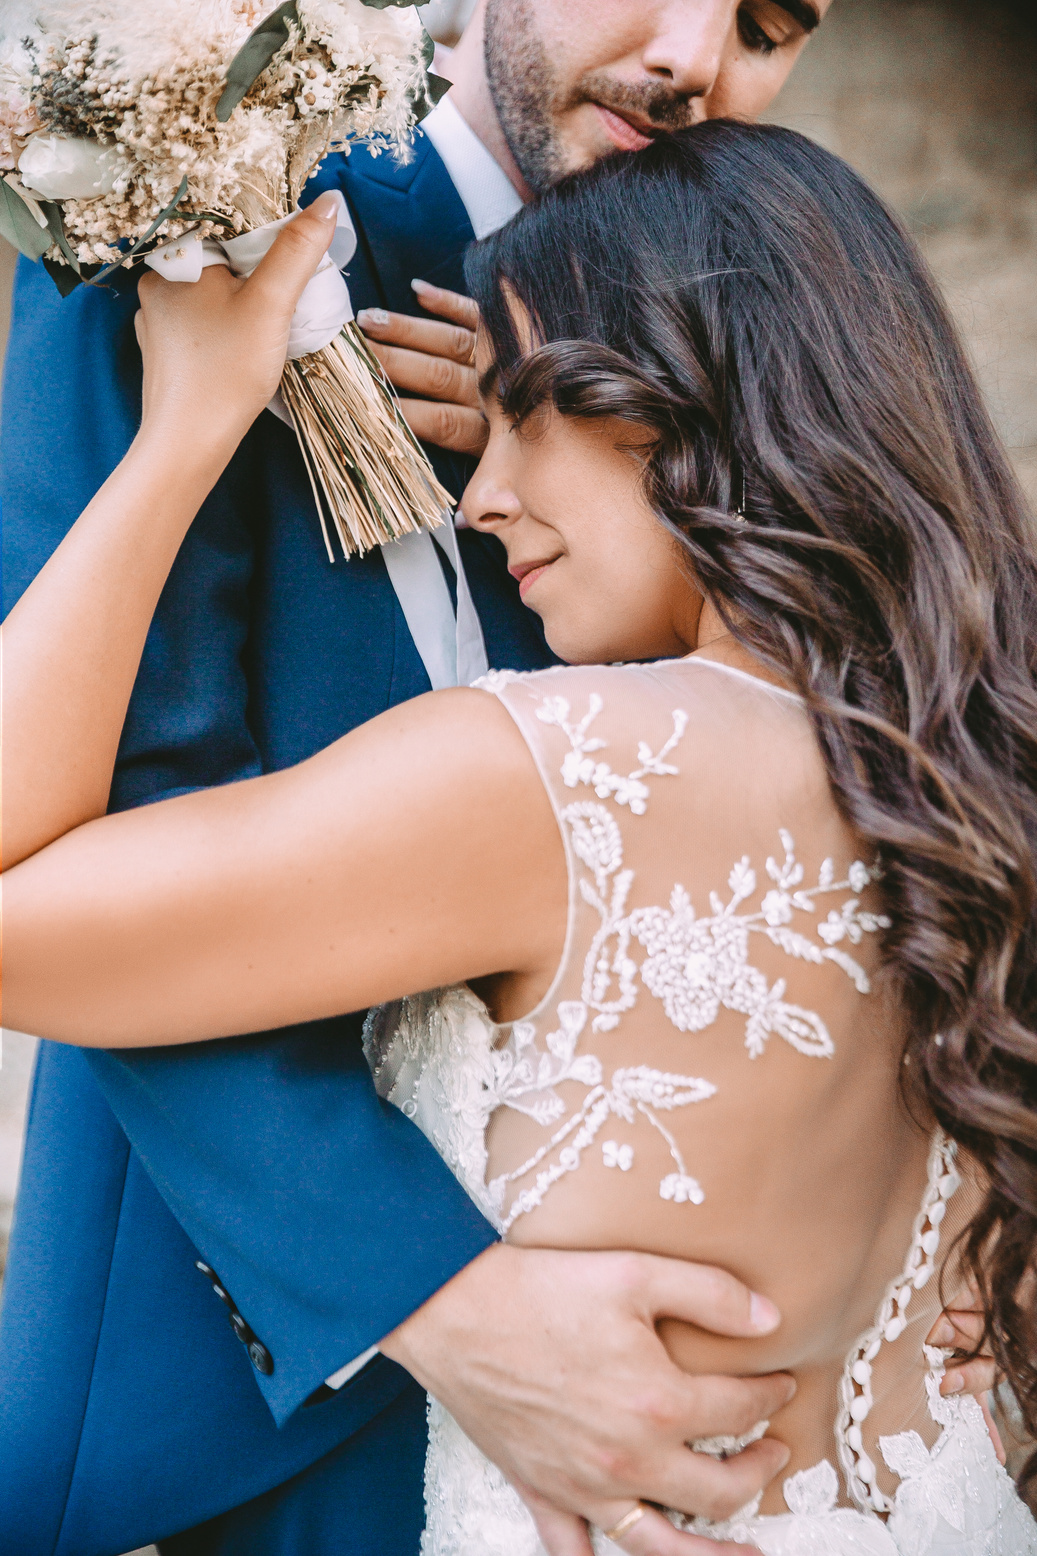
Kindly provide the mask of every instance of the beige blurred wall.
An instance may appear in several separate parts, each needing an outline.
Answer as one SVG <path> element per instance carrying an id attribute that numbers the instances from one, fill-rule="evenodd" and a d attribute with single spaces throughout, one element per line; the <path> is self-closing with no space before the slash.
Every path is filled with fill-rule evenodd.
<path id="1" fill-rule="evenodd" d="M 993 416 L 1032 497 L 1037 503 L 1037 2 L 993 0 L 978 6 L 971 0 L 837 0 L 769 117 L 803 131 L 850 161 L 904 217 L 932 264 L 966 340 Z"/>

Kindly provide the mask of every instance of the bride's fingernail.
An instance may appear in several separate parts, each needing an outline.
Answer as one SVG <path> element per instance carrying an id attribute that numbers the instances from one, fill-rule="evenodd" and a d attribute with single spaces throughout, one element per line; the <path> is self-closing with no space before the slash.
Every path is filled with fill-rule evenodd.
<path id="1" fill-rule="evenodd" d="M 418 279 L 412 279 L 410 283 L 411 289 L 419 295 L 433 293 L 439 289 L 424 280 Z"/>
<path id="2" fill-rule="evenodd" d="M 388 325 L 390 321 L 390 316 L 387 310 L 377 307 L 361 309 L 357 315 L 357 322 L 362 329 L 369 327 L 383 327 Z"/>
<path id="3" fill-rule="evenodd" d="M 324 191 L 312 204 L 309 208 L 320 220 L 331 222 L 337 219 L 339 208 L 339 203 L 338 199 L 333 191 Z"/>
<path id="4" fill-rule="evenodd" d="M 777 1307 L 767 1298 L 754 1292 L 751 1296 L 750 1307 L 750 1322 L 752 1327 L 759 1332 L 770 1332 L 779 1326 L 781 1314 Z"/>
<path id="5" fill-rule="evenodd" d="M 931 1336 L 930 1343 L 934 1346 L 941 1347 L 955 1344 L 955 1330 L 949 1319 L 941 1318 L 935 1326 Z"/>
<path id="6" fill-rule="evenodd" d="M 965 1376 L 960 1372 L 952 1372 L 945 1375 L 940 1393 L 946 1396 L 959 1394 L 965 1390 Z"/>

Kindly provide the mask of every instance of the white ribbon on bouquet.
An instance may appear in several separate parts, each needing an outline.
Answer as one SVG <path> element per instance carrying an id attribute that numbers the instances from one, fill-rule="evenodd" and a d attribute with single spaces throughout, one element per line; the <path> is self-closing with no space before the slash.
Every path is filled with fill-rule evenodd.
<path id="1" fill-rule="evenodd" d="M 433 689 L 469 684 L 489 668 L 482 630 L 463 568 L 452 515 L 448 515 L 440 530 L 413 532 L 380 547 L 391 582 Z M 356 252 L 357 236 L 343 196 L 336 190 L 338 205 L 335 233 L 325 257 L 301 295 L 290 325 L 287 358 L 291 360 L 314 353 L 330 343 L 354 316 L 346 281 L 341 272 Z M 196 282 L 206 267 L 222 263 L 239 276 L 250 276 L 272 245 L 278 233 L 294 217 L 288 216 L 229 239 L 186 236 L 166 243 L 146 256 L 145 263 L 170 281 Z M 436 551 L 437 543 L 452 565 L 456 576 L 456 614 Z M 278 391 L 267 408 L 290 426 L 294 426 Z"/>

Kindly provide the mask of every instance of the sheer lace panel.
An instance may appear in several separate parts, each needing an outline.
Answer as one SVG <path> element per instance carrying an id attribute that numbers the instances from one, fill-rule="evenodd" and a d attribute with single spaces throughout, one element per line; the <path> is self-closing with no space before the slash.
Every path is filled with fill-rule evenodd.
<path id="1" fill-rule="evenodd" d="M 677 1033 L 701 1033 L 724 1011 L 743 1017 L 742 1040 L 749 1059 L 758 1058 L 774 1036 L 807 1058 L 831 1058 L 833 1037 L 819 1009 L 788 1000 L 788 977 L 766 975 L 753 948 L 763 940 L 793 961 L 841 970 L 862 996 L 870 991 L 869 973 L 852 951 L 889 924 L 881 912 L 862 907 L 861 896 L 880 876 L 875 864 L 822 857 L 810 882 L 779 808 L 751 829 L 769 834 L 773 853 L 733 853 L 722 875 L 708 874 L 697 859 L 692 879 L 663 875 L 673 857 L 673 827 L 649 825 L 661 792 L 676 785 L 679 808 L 702 773 L 701 680 L 721 678 L 721 697 L 731 689 L 720 666 L 679 661 L 656 672 L 561 671 L 532 678 L 497 672 L 477 683 L 505 701 L 533 749 L 567 838 L 579 907 L 569 964 L 561 970 L 552 1030 L 544 1031 L 548 1009 L 502 1032 L 488 1106 L 522 1112 L 552 1132 L 523 1159 L 492 1178 L 488 1189 L 503 1231 L 542 1204 L 549 1189 L 580 1166 L 589 1147 L 599 1146 L 603 1165 L 626 1173 L 636 1168 L 637 1144 L 607 1136 L 610 1120 L 649 1128 L 664 1142 L 671 1164 L 658 1183 L 658 1196 L 678 1206 L 702 1204 L 706 1192 L 664 1116 L 714 1098 L 719 1087 L 707 1076 L 637 1064 L 611 1068 L 595 1048 L 595 1035 L 614 1032 L 648 991 Z M 755 681 L 750 690 L 735 681 L 736 701 L 767 705 L 795 748 L 809 732 L 799 701 Z M 678 697 L 697 709 L 699 728 L 689 737 L 689 712 Z M 597 684 L 610 682 L 610 714 Z M 550 690 L 553 675 L 566 690 Z"/>

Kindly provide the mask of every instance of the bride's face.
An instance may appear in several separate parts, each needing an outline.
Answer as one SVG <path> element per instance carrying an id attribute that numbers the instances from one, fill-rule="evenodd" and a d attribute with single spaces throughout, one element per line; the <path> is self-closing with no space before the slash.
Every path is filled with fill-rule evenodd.
<path id="1" fill-rule="evenodd" d="M 596 663 L 680 656 L 694 649 L 702 600 L 680 562 L 676 543 L 650 509 L 641 488 L 643 432 L 618 420 L 590 421 L 543 410 L 517 429 L 502 414 L 496 401 L 486 400 L 490 440 L 460 505 L 469 525 L 497 536 L 507 549 L 509 571 L 518 579 L 523 601 L 541 617 L 550 648 L 568 663 Z"/>

